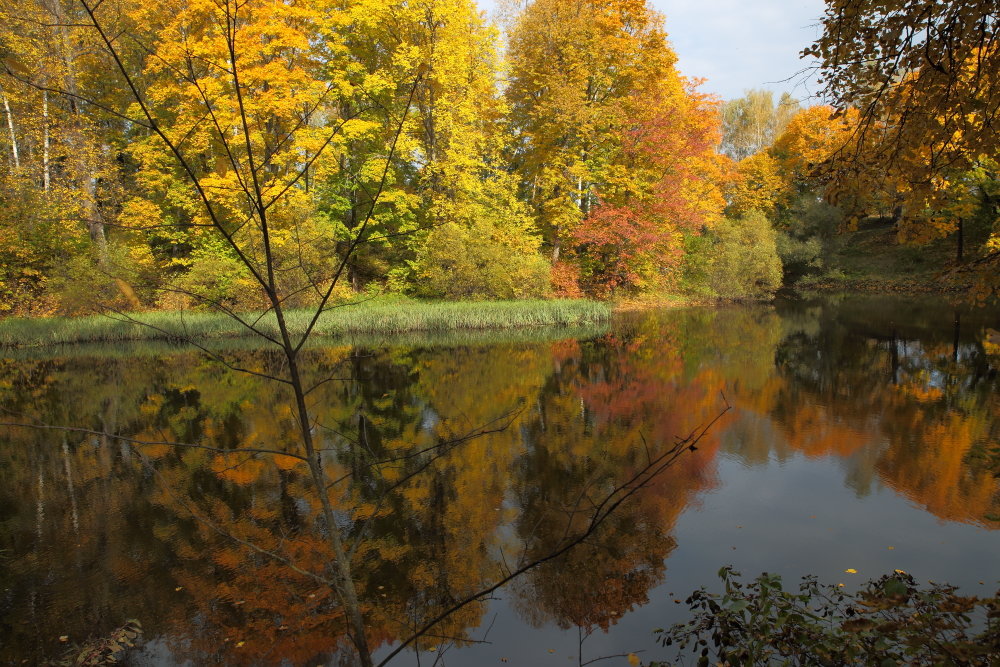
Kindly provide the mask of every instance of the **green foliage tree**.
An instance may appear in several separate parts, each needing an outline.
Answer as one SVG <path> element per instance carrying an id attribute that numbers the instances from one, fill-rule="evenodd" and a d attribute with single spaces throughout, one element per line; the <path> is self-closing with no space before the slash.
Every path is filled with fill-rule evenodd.
<path id="1" fill-rule="evenodd" d="M 777 247 L 777 234 L 768 219 L 762 213 L 755 211 L 736 219 L 725 219 L 717 225 L 714 231 L 715 242 L 712 248 L 712 262 L 709 271 L 710 285 L 717 296 L 728 299 L 754 299 L 769 298 L 781 286 L 782 266 Z"/>

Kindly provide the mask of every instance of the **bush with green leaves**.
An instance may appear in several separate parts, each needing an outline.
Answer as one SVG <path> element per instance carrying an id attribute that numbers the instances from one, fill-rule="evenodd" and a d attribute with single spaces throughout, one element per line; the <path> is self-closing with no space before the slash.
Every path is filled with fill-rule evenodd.
<path id="1" fill-rule="evenodd" d="M 250 273 L 240 261 L 226 252 L 212 252 L 196 250 L 189 261 L 189 268 L 165 289 L 165 294 L 174 294 L 188 297 L 189 307 L 206 310 L 213 310 L 221 307 L 243 311 L 265 306 L 259 299 L 255 281 Z"/>
<path id="2" fill-rule="evenodd" d="M 721 595 L 699 588 L 686 601 L 693 615 L 690 621 L 657 631 L 664 646 L 677 646 L 679 657 L 692 656 L 698 665 L 809 665 L 821 666 L 874 665 L 892 667 L 899 665 L 959 665 L 986 666 L 1000 664 L 1000 592 L 990 599 L 958 595 L 957 588 L 941 584 L 921 585 L 909 574 L 899 571 L 868 582 L 854 593 L 839 585 L 820 585 L 814 577 L 804 577 L 797 593 L 784 590 L 780 576 L 765 573 L 748 583 L 741 582 L 739 573 L 726 566 L 719 571 L 725 590 Z"/>
<path id="3" fill-rule="evenodd" d="M 413 264 L 412 280 L 415 286 L 414 291 L 418 296 L 463 299 L 520 299 L 546 297 L 551 294 L 549 263 L 536 251 L 537 243 L 526 242 L 514 234 L 506 235 L 493 224 L 483 221 L 469 226 L 446 222 L 429 233 Z"/>
<path id="4" fill-rule="evenodd" d="M 715 242 L 712 251 L 713 255 L 709 276 L 709 284 L 716 295 L 725 299 L 742 300 L 769 299 L 782 284 L 782 265 L 778 254 L 776 242 L 777 234 L 764 214 L 754 211 L 737 219 L 724 218 L 714 229 Z"/>
<path id="5" fill-rule="evenodd" d="M 810 193 L 800 195 L 788 212 L 779 222 L 780 232 L 777 239 L 778 252 L 783 264 L 785 278 L 785 282 L 793 282 L 804 276 L 821 274 L 829 263 L 829 258 L 835 249 L 837 232 L 842 228 L 844 217 L 841 210 Z"/>
<path id="6" fill-rule="evenodd" d="M 707 234 L 685 234 L 684 239 L 684 252 L 679 287 L 685 293 L 697 297 L 714 297 L 710 284 L 714 240 Z"/>

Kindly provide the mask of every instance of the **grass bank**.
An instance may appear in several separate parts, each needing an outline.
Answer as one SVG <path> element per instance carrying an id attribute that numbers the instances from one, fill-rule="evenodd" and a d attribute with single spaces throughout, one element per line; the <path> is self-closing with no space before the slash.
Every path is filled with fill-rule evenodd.
<path id="1" fill-rule="evenodd" d="M 501 302 L 423 302 L 408 300 L 373 300 L 331 308 L 322 314 L 312 335 L 323 337 L 343 337 L 360 334 L 385 335 L 413 332 L 444 332 L 468 330 L 494 330 L 560 326 L 578 326 L 608 321 L 612 309 L 605 304 L 586 300 L 521 301 Z M 254 337 L 244 326 L 225 314 L 193 312 L 151 312 L 131 314 L 126 319 L 116 314 L 69 318 L 22 318 L 0 321 L 0 347 L 29 347 L 83 343 L 113 343 L 129 341 L 209 340 Z M 285 313 L 289 328 L 296 336 L 304 332 L 312 316 L 311 310 L 295 310 Z M 264 332 L 276 336 L 277 326 L 273 313 L 262 315 L 246 314 L 242 316 Z"/>
<path id="2" fill-rule="evenodd" d="M 304 349 L 327 349 L 341 346 L 372 349 L 391 348 L 465 348 L 534 345 L 569 339 L 588 340 L 608 333 L 610 321 L 580 325 L 511 328 L 505 329 L 469 329 L 445 331 L 415 331 L 386 334 L 354 333 L 334 337 L 326 336 L 312 337 Z M 182 354 L 198 354 L 198 349 L 187 343 L 167 340 L 148 340 L 101 342 L 86 342 L 1 348 L 4 357 L 15 360 L 64 359 L 91 359 L 98 360 L 115 359 L 162 358 Z M 200 348 L 216 353 L 252 352 L 266 348 L 271 344 L 258 337 L 205 338 L 197 342 Z"/>
<path id="3" fill-rule="evenodd" d="M 968 291 L 968 277 L 955 274 L 956 265 L 954 239 L 950 237 L 921 246 L 902 245 L 897 241 L 895 231 L 889 223 L 875 223 L 841 236 L 836 249 L 828 259 L 828 270 L 820 275 L 803 278 L 792 286 L 795 290 L 806 293 L 814 292 L 890 294 L 948 294 Z"/>

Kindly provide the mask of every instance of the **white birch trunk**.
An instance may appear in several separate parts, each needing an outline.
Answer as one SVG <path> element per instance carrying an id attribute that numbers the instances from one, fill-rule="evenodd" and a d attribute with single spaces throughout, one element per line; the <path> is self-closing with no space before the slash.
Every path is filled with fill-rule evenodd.
<path id="1" fill-rule="evenodd" d="M 50 188 L 50 139 L 49 116 L 48 95 L 48 91 L 43 91 L 43 186 L 46 193 Z"/>
<path id="2" fill-rule="evenodd" d="M 15 169 L 20 169 L 19 152 L 12 113 L 7 96 L 4 92 L 0 91 L 0 95 L 3 99 L 3 103 L 7 121 L 8 129 L 10 134 L 12 158 Z"/>

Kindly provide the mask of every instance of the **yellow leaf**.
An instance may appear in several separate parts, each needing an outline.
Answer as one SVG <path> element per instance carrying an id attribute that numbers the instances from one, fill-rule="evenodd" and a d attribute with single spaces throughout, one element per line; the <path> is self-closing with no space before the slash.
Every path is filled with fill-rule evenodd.
<path id="1" fill-rule="evenodd" d="M 633 667 L 640 665 L 640 660 L 637 655 L 633 653 L 628 653 L 628 660 L 629 664 Z"/>
<path id="2" fill-rule="evenodd" d="M 852 568 L 849 568 L 844 571 L 847 573 L 853 574 L 857 573 L 857 570 Z"/>

